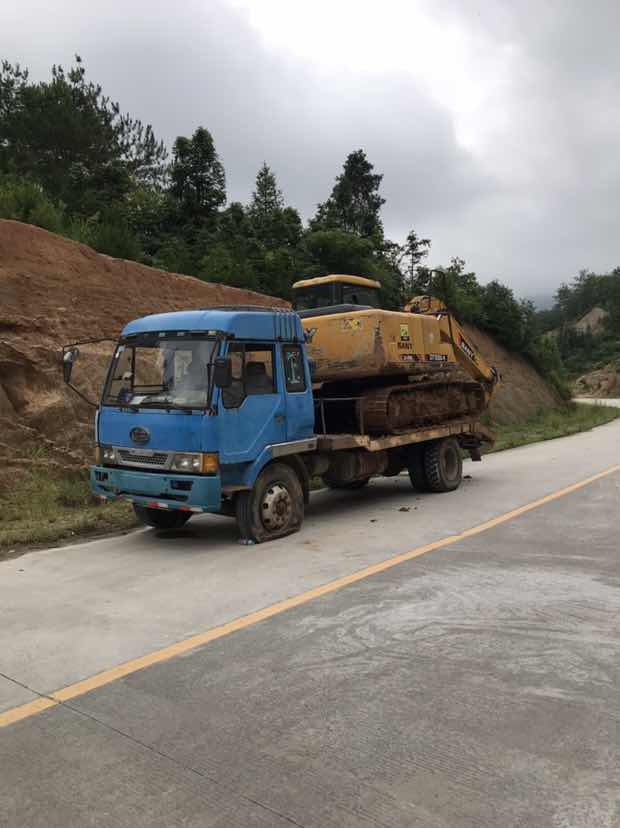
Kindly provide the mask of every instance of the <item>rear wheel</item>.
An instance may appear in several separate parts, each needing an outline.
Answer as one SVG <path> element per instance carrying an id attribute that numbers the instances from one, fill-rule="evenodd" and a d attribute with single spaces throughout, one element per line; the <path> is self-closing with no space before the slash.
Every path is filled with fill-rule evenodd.
<path id="1" fill-rule="evenodd" d="M 430 491 L 429 483 L 426 474 L 424 459 L 424 454 L 425 446 L 422 444 L 414 445 L 410 448 L 407 459 L 407 467 L 412 487 L 419 492 L 425 492 Z"/>
<path id="2" fill-rule="evenodd" d="M 133 507 L 137 518 L 145 525 L 159 529 L 178 529 L 185 525 L 190 518 L 192 514 L 176 510 L 167 510 L 150 508 L 141 506 L 134 504 Z"/>
<path id="3" fill-rule="evenodd" d="M 304 500 L 302 487 L 298 476 L 291 467 L 283 463 L 276 463 L 266 467 L 257 479 L 251 491 L 239 493 L 236 498 L 235 508 L 237 521 L 242 538 L 259 543 L 286 536 L 299 530 L 302 524 L 304 515 Z"/>
<path id="4" fill-rule="evenodd" d="M 462 480 L 462 456 L 458 441 L 454 438 L 445 438 L 429 444 L 424 453 L 424 466 L 430 492 L 443 492 L 452 491 L 458 488 Z"/>

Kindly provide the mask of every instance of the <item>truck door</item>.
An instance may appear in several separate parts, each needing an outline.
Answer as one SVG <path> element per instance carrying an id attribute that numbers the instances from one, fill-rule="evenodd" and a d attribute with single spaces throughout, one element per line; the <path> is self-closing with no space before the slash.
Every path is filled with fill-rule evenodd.
<path id="1" fill-rule="evenodd" d="M 312 398 L 312 391 L 304 358 L 302 346 L 298 344 L 283 344 L 281 348 L 282 360 L 283 383 L 286 391 L 286 440 L 291 441 L 305 439 L 314 435 L 314 408 Z"/>
<path id="2" fill-rule="evenodd" d="M 266 445 L 286 441 L 286 422 L 285 395 L 282 389 L 277 389 L 274 353 L 274 346 L 270 344 L 246 342 L 230 342 L 227 352 L 231 359 L 233 380 L 230 387 L 221 390 L 218 411 L 220 438 L 220 462 L 225 463 L 241 463 L 253 461 Z"/>

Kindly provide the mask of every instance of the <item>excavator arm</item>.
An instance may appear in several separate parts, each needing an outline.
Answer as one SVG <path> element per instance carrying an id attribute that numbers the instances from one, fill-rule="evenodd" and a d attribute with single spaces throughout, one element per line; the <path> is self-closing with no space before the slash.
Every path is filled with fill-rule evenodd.
<path id="1" fill-rule="evenodd" d="M 482 384 L 486 395 L 489 400 L 498 388 L 500 377 L 495 367 L 487 364 L 474 342 L 468 337 L 460 324 L 438 298 L 427 295 L 413 297 L 405 306 L 404 310 L 408 312 L 435 316 L 439 322 L 442 341 L 452 345 L 455 357 L 460 366 L 474 379 Z"/>

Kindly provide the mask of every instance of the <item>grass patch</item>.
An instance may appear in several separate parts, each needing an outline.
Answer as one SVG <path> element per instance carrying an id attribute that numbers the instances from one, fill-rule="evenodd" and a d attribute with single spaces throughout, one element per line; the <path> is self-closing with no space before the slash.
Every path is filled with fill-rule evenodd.
<path id="1" fill-rule="evenodd" d="M 99 504 L 91 495 L 86 473 L 59 474 L 41 469 L 28 472 L 10 479 L 5 477 L 0 485 L 0 557 L 4 557 L 25 547 L 49 545 L 83 536 L 126 530 L 137 524 L 131 505 L 122 501 Z"/>
<path id="2" fill-rule="evenodd" d="M 541 410 L 532 419 L 519 423 L 503 424 L 491 423 L 490 427 L 496 432 L 496 444 L 485 453 L 500 451 L 528 444 L 570 435 L 590 429 L 620 417 L 620 408 L 616 408 L 582 403 L 571 403 L 562 409 L 554 408 Z"/>

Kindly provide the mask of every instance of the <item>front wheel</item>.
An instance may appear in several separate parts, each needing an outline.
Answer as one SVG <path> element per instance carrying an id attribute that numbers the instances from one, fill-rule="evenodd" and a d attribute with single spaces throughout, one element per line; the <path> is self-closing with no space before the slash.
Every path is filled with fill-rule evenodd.
<path id="1" fill-rule="evenodd" d="M 177 529 L 183 527 L 191 517 L 191 513 L 183 512 L 176 510 L 167 510 L 150 508 L 141 506 L 134 504 L 133 506 L 136 516 L 141 523 L 148 526 L 159 529 Z"/>
<path id="2" fill-rule="evenodd" d="M 302 524 L 304 515 L 304 498 L 301 483 L 295 471 L 289 466 L 283 463 L 274 463 L 264 469 L 258 477 L 251 491 L 238 493 L 236 497 L 235 510 L 238 525 L 242 539 L 260 543 L 289 535 L 299 530 Z"/>

